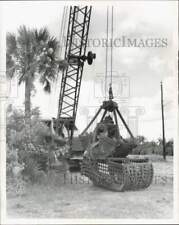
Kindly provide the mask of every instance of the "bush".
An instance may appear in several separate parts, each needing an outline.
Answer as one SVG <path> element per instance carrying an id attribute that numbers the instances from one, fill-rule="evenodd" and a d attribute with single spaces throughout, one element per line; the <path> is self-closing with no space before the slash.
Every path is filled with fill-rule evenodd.
<path id="1" fill-rule="evenodd" d="M 16 149 L 9 149 L 7 145 L 6 149 L 7 151 L 6 172 L 7 174 L 7 186 L 6 184 L 7 193 L 13 195 L 21 195 L 25 193 L 26 187 L 25 181 L 23 179 L 21 171 L 22 172 L 24 168 L 24 165 L 20 163 L 19 164 L 18 155 L 18 150 Z"/>
<path id="2" fill-rule="evenodd" d="M 46 124 L 41 121 L 40 114 L 39 110 L 36 108 L 32 110 L 31 117 L 31 143 L 27 142 L 26 130 L 24 117 L 24 113 L 20 110 L 15 109 L 11 107 L 8 107 L 7 112 L 7 176 L 12 178 L 13 174 L 14 162 L 20 166 L 25 163 L 24 169 L 22 173 L 24 178 L 32 183 L 40 183 L 45 176 L 46 168 L 47 170 L 48 157 L 48 153 L 58 147 L 58 144 L 55 142 L 52 147 L 52 143 L 46 139 L 51 136 L 50 128 Z M 63 144 L 61 140 L 60 144 Z"/>
<path id="3" fill-rule="evenodd" d="M 135 148 L 132 150 L 132 154 L 137 155 L 149 155 L 153 154 L 158 155 L 162 155 L 163 153 L 163 148 L 161 143 L 158 144 L 152 141 L 150 142 L 146 142 L 142 144 L 140 144 Z M 171 155 L 172 157 L 173 153 L 173 144 L 171 143 L 168 144 L 168 141 L 166 144 L 166 155 Z"/>
<path id="4" fill-rule="evenodd" d="M 27 177 L 32 184 L 37 183 L 41 184 L 45 180 L 46 176 L 45 172 L 39 168 L 39 165 L 37 161 L 32 158 L 28 158 L 30 159 L 26 160 L 25 168 L 23 172 L 23 176 Z"/>

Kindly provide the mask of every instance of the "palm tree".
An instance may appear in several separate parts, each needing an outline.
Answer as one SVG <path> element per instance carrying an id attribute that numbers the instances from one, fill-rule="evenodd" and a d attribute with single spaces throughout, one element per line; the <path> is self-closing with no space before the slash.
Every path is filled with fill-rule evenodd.
<path id="1" fill-rule="evenodd" d="M 27 130 L 30 130 L 31 108 L 31 93 L 34 88 L 34 81 L 37 77 L 42 85 L 43 85 L 46 92 L 50 92 L 51 88 L 51 84 L 56 78 L 58 74 L 58 70 L 65 68 L 63 61 L 58 60 L 57 55 L 59 46 L 56 38 L 50 36 L 48 30 L 45 28 L 39 30 L 35 29 L 29 29 L 22 25 L 18 30 L 17 35 L 12 33 L 8 33 L 6 38 L 6 42 L 7 47 L 6 52 L 6 57 L 7 77 L 12 78 L 17 75 L 18 79 L 18 84 L 25 83 L 25 123 L 27 127 Z"/>

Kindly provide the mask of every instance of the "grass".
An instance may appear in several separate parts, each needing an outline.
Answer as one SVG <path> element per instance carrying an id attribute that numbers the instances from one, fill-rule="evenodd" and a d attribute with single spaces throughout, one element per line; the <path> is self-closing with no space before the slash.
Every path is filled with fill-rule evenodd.
<path id="1" fill-rule="evenodd" d="M 14 197 L 7 195 L 7 213 L 9 218 L 152 218 L 150 219 L 159 218 L 172 218 L 173 202 L 173 162 L 172 157 L 168 157 L 166 162 L 158 160 L 153 162 L 154 170 L 154 177 L 153 182 L 149 188 L 143 190 L 124 192 L 114 192 L 94 186 L 88 179 L 84 179 L 82 183 L 78 181 L 82 181 L 79 173 L 68 174 L 65 183 L 63 174 L 57 174 L 55 179 L 53 175 L 45 184 L 36 184 L 27 187 L 25 195 L 18 195 Z"/>

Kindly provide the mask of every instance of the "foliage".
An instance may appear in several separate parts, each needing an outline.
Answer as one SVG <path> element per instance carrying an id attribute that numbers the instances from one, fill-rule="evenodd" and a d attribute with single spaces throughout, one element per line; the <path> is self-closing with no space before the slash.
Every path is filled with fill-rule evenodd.
<path id="1" fill-rule="evenodd" d="M 162 155 L 163 153 L 163 148 L 162 139 L 158 138 L 158 140 L 156 141 L 147 141 L 145 137 L 143 140 L 144 141 L 138 141 L 142 138 L 137 137 L 135 140 L 137 144 L 137 147 L 132 150 L 132 154 L 149 155 L 155 154 L 156 155 Z M 166 154 L 169 155 L 173 155 L 173 140 L 168 140 L 170 141 L 166 142 Z"/>
<path id="2" fill-rule="evenodd" d="M 17 150 L 13 150 L 8 148 L 8 144 L 6 147 L 7 153 L 6 168 L 7 180 L 6 178 L 7 183 L 6 187 L 7 191 L 8 194 L 15 195 L 21 195 L 25 194 L 25 189 L 26 185 L 24 179 L 23 181 L 21 172 L 24 168 L 24 164 L 19 163 L 18 160 L 18 154 Z"/>
<path id="3" fill-rule="evenodd" d="M 169 155 L 173 156 L 173 141 L 171 138 L 166 144 L 166 154 Z"/>
<path id="4" fill-rule="evenodd" d="M 31 119 L 32 117 L 31 126 L 31 143 L 28 143 L 26 138 L 24 114 L 22 110 L 14 108 L 10 105 L 7 109 L 7 133 L 6 131 L 7 137 L 7 175 L 12 176 L 12 172 L 13 168 L 17 165 L 14 165 L 14 161 L 16 161 L 19 168 L 23 163 L 25 164 L 23 174 L 32 183 L 36 182 L 40 182 L 45 175 L 43 165 L 40 169 L 39 165 L 39 161 L 45 160 L 41 164 L 47 165 L 49 152 L 56 148 L 60 146 L 65 144 L 62 142 L 58 142 L 58 146 L 48 141 L 47 137 L 51 136 L 50 128 L 41 121 L 39 109 L 37 107 L 31 111 Z"/>
<path id="5" fill-rule="evenodd" d="M 37 76 L 40 82 L 44 85 L 44 90 L 49 92 L 51 87 L 50 82 L 54 80 L 57 77 L 58 69 L 64 69 L 63 65 L 59 68 L 59 64 L 60 60 L 57 58 L 58 50 L 58 42 L 55 37 L 51 37 L 47 29 L 45 28 L 39 30 L 35 29 L 29 29 L 24 26 L 20 26 L 17 36 L 12 33 L 7 33 L 7 56 L 6 54 L 7 60 L 7 76 L 11 78 L 16 75 L 19 80 L 19 84 L 25 81 L 30 75 L 33 81 Z"/>
<path id="6" fill-rule="evenodd" d="M 7 143 L 9 148 L 12 148 L 20 150 L 37 150 L 42 146 L 46 146 L 45 138 L 43 138 L 47 135 L 50 135 L 50 130 L 40 119 L 40 113 L 38 109 L 38 108 L 33 109 L 31 113 L 31 119 L 32 117 L 31 124 L 31 131 L 30 129 L 31 137 L 31 141 L 30 146 L 26 141 L 26 137 L 25 120 L 25 116 L 22 110 L 20 109 L 16 109 L 11 106 L 9 106 L 7 110 Z"/>
<path id="7" fill-rule="evenodd" d="M 35 90 L 34 83 L 35 79 L 39 79 L 40 83 L 43 85 L 44 91 L 49 92 L 51 91 L 51 83 L 56 80 L 58 73 L 59 69 L 63 69 L 67 66 L 61 62 L 57 57 L 59 48 L 57 39 L 55 37 L 51 37 L 47 29 L 45 28 L 39 30 L 35 29 L 29 29 L 25 26 L 20 26 L 16 35 L 12 33 L 7 33 L 6 42 L 6 71 L 7 77 L 11 79 L 15 76 L 18 78 L 19 85 L 24 82 L 25 84 L 25 116 L 26 132 L 25 130 L 26 139 L 30 142 L 32 137 L 31 137 L 29 132 L 31 125 L 31 100 L 32 90 Z"/>
<path id="8" fill-rule="evenodd" d="M 128 142 L 126 143 L 130 143 L 135 146 L 136 144 L 137 146 L 132 150 L 132 154 L 137 155 L 153 155 L 151 154 L 157 155 L 161 155 L 163 154 L 162 139 L 160 138 L 157 139 L 157 141 L 147 141 L 147 139 L 143 136 L 138 136 L 133 139 L 131 137 L 124 140 Z M 89 144 L 92 140 L 92 133 L 91 133 L 84 136 L 80 136 L 80 140 L 84 149 L 86 149 Z M 173 141 L 172 139 L 167 142 L 166 143 L 166 154 L 172 156 L 173 154 Z"/>

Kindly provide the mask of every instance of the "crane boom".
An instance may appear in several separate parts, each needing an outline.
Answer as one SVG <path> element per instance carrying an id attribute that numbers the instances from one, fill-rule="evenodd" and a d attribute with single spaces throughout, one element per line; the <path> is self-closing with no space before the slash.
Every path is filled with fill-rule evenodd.
<path id="1" fill-rule="evenodd" d="M 89 51 L 87 56 L 85 56 L 86 52 L 87 43 L 91 14 L 92 7 L 90 6 L 78 7 L 80 6 L 71 6 L 70 8 L 68 26 L 67 31 L 67 35 L 65 51 L 65 59 L 67 62 L 67 68 L 63 71 L 61 83 L 61 88 L 59 98 L 58 110 L 57 119 L 57 130 L 59 134 L 62 129 L 64 125 L 68 131 L 69 139 L 72 141 L 74 129 L 75 129 L 75 122 L 77 111 L 80 90 L 83 71 L 84 61 L 88 60 L 88 64 L 92 64 L 93 59 L 95 58 L 95 54 L 91 54 L 93 53 Z"/>

